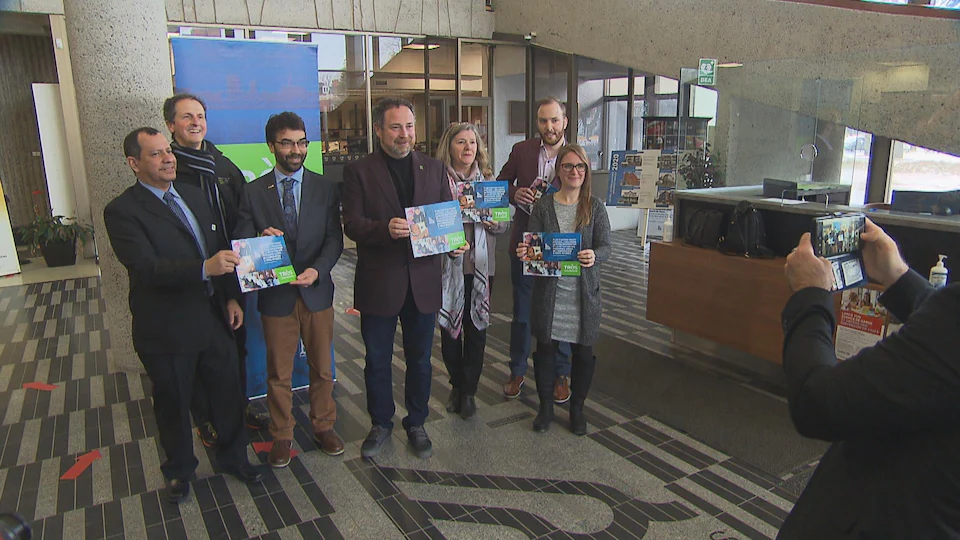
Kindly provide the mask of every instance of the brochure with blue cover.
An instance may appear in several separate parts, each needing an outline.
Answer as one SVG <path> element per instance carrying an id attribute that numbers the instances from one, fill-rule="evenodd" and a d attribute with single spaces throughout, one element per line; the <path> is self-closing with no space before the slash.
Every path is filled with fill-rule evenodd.
<path id="1" fill-rule="evenodd" d="M 405 208 L 406 219 L 410 227 L 410 236 L 414 257 L 418 258 L 450 252 L 459 248 L 466 244 L 465 236 L 462 222 L 460 205 L 458 201 L 450 201 L 439 203 Z"/>
<path id="2" fill-rule="evenodd" d="M 534 180 L 530 187 L 534 194 L 534 203 L 529 205 L 523 204 L 517 204 L 517 208 L 524 210 L 527 214 L 531 214 L 533 205 L 545 194 L 557 192 L 559 189 L 546 179 L 539 177 Z"/>
<path id="3" fill-rule="evenodd" d="M 250 292 L 289 283 L 296 279 L 296 273 L 289 256 L 283 236 L 262 236 L 262 237 L 232 240 L 232 248 L 240 256 L 240 263 L 236 266 L 236 271 L 242 292 Z"/>
<path id="4" fill-rule="evenodd" d="M 510 222 L 509 199 L 509 181 L 466 181 L 457 183 L 457 197 L 461 207 L 462 218 L 465 223 L 488 221 L 489 222 Z"/>
<path id="5" fill-rule="evenodd" d="M 549 277 L 581 276 L 581 265 L 576 256 L 581 249 L 581 235 L 577 233 L 550 233 L 524 232 L 522 241 L 528 246 L 526 255 L 522 258 L 523 264 L 523 275 L 532 276 Z"/>

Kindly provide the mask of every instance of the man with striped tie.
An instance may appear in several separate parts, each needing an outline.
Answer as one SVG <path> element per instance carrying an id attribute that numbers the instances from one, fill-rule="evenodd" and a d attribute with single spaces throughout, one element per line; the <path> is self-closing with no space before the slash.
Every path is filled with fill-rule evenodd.
<path id="1" fill-rule="evenodd" d="M 230 333 L 243 323 L 243 312 L 238 303 L 241 293 L 233 270 L 240 259 L 214 230 L 215 221 L 201 190 L 186 184 L 175 187 L 176 159 L 167 140 L 158 130 L 146 126 L 132 131 L 123 142 L 124 154 L 138 181 L 105 206 L 104 223 L 113 250 L 128 272 L 133 345 L 152 383 L 153 404 L 160 442 L 167 460 L 160 467 L 166 479 L 166 496 L 177 503 L 189 494 L 189 482 L 199 462 L 194 453 L 188 409 L 197 377 L 210 394 L 211 416 L 220 438 L 216 458 L 222 470 L 248 483 L 261 481 L 262 473 L 248 463 L 246 452 L 248 438 L 243 425 L 243 409 L 236 348 Z"/>
<path id="2" fill-rule="evenodd" d="M 241 239 L 259 235 L 282 236 L 297 275 L 296 280 L 290 283 L 258 291 L 258 303 L 267 351 L 267 399 L 271 418 L 270 433 L 274 441 L 268 460 L 271 466 L 281 468 L 290 464 L 295 422 L 293 415 L 292 376 L 296 352 L 301 339 L 306 349 L 310 380 L 309 384 L 310 416 L 315 444 L 328 455 L 341 455 L 344 451 L 344 443 L 335 430 L 336 406 L 332 394 L 334 384 L 331 353 L 334 324 L 332 271 L 344 249 L 340 212 L 340 184 L 306 169 L 304 165 L 309 144 L 303 119 L 292 111 L 271 115 L 266 124 L 265 139 L 277 165 L 265 175 L 244 186 L 234 238 Z"/>
<path id="3" fill-rule="evenodd" d="M 163 105 L 163 116 L 173 139 L 171 147 L 177 160 L 176 185 L 189 184 L 202 190 L 215 222 L 216 233 L 229 243 L 229 234 L 236 226 L 240 194 L 245 181 L 243 174 L 231 160 L 222 154 L 212 142 L 206 139 L 207 130 L 206 105 L 200 97 L 190 94 L 181 93 L 168 98 Z M 198 386 L 195 390 L 191 411 L 200 439 L 206 447 L 217 445 L 217 433 L 211 422 L 209 396 L 203 388 Z M 246 327 L 242 325 L 233 333 L 238 353 L 241 385 L 246 397 Z M 266 429 L 270 418 L 247 404 L 245 418 L 247 427 L 258 431 Z"/>

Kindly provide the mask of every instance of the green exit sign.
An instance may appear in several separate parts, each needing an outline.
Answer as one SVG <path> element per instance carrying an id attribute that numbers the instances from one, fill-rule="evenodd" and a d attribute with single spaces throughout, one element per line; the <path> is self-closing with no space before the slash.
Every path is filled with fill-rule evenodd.
<path id="1" fill-rule="evenodd" d="M 715 86 L 716 82 L 716 75 L 717 59 L 700 59 L 698 71 L 698 85 L 703 86 Z"/>

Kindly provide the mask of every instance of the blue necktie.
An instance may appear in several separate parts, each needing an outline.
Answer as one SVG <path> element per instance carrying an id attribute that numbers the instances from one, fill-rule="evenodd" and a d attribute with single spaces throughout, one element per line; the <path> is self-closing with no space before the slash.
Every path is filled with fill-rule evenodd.
<path id="1" fill-rule="evenodd" d="M 298 220 L 295 196 L 294 195 L 294 187 L 295 179 L 291 178 L 284 178 L 282 181 L 283 193 L 282 200 L 284 220 L 286 225 L 284 233 L 288 240 L 287 245 L 290 248 L 297 235 L 297 228 Z"/>
<path id="2" fill-rule="evenodd" d="M 176 201 L 176 198 L 172 192 L 168 191 L 163 194 L 163 200 L 167 206 L 178 218 L 187 229 L 194 240 L 201 255 L 205 260 L 207 257 L 203 241 L 199 238 L 197 236 L 186 215 L 180 206 Z"/>

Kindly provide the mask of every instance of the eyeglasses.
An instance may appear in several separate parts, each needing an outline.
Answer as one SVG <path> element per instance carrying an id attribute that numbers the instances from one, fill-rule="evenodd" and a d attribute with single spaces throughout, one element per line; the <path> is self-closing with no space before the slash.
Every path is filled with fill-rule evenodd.
<path id="1" fill-rule="evenodd" d="M 280 141 L 276 141 L 275 144 L 278 145 L 285 150 L 291 150 L 295 145 L 302 149 L 306 149 L 309 145 L 309 141 L 307 139 L 303 139 L 295 142 L 287 139 Z"/>
<path id="2" fill-rule="evenodd" d="M 575 167 L 577 171 L 582 173 L 586 171 L 587 165 L 583 162 L 575 164 L 569 163 L 565 163 L 561 164 L 561 167 L 564 171 L 569 172 L 573 171 Z"/>

